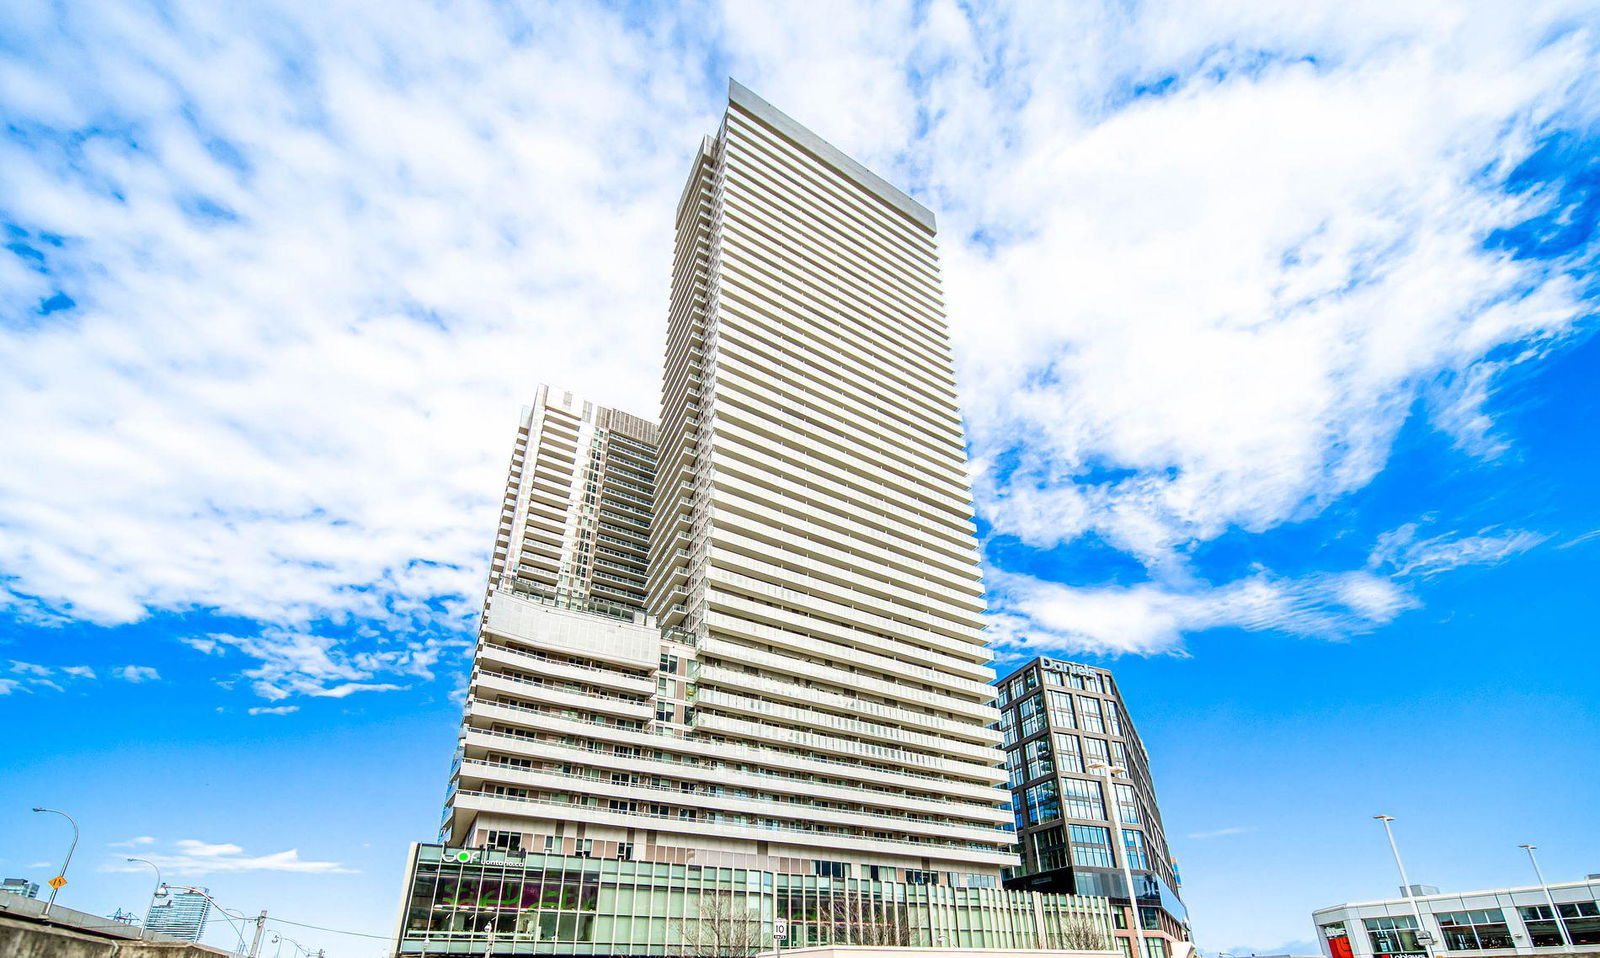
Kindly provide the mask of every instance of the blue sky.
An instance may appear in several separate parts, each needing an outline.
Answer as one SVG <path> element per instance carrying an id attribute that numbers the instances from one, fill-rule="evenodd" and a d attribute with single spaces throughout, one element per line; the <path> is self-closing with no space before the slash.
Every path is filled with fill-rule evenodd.
<path id="1" fill-rule="evenodd" d="M 135 854 L 247 911 L 382 936 L 393 920 L 405 843 L 434 833 L 503 465 L 518 406 L 543 379 L 648 415 L 655 400 L 673 206 L 694 145 L 715 126 L 728 74 L 738 78 L 936 209 L 1003 668 L 1028 653 L 1072 655 L 1116 668 L 1147 744 L 1202 948 L 1266 952 L 1308 948 L 1310 908 L 1385 894 L 1394 884 L 1372 813 L 1397 814 L 1414 879 L 1459 889 L 1527 880 L 1515 844 L 1536 841 L 1552 879 L 1597 870 L 1594 574 L 1600 543 L 1594 315 L 1600 95 L 1594 4 L 1218 3 L 944 4 L 420 4 L 397 11 L 356 4 L 12 3 L 0 16 L 0 717 L 16 730 L 0 780 L 0 873 L 46 878 L 65 841 L 64 823 L 27 812 L 36 803 L 73 810 L 85 831 L 62 902 L 99 912 L 142 906 L 152 881 Z M 282 932 L 331 954 L 377 955 L 382 942 L 284 925 Z"/>

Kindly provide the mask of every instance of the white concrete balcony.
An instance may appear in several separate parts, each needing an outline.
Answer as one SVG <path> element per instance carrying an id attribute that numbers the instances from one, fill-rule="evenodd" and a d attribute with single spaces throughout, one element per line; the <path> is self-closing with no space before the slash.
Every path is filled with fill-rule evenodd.
<path id="1" fill-rule="evenodd" d="M 856 457 L 869 441 L 876 458 L 900 460 L 904 469 L 920 469 L 941 479 L 940 491 L 967 486 L 964 451 L 958 436 L 937 436 L 884 422 L 880 403 L 879 419 L 872 419 L 856 400 L 836 387 L 824 393 L 820 390 L 807 392 L 807 407 L 816 407 L 816 418 L 829 423 L 829 433 L 812 432 L 821 441 L 832 444 L 846 457 Z M 782 378 L 777 365 L 761 351 L 770 347 L 761 329 L 737 308 L 725 312 L 724 330 L 739 329 L 741 335 L 725 339 L 719 372 L 738 376 L 742 381 L 739 389 L 768 408 L 777 408 L 783 397 L 765 386 Z M 843 368 L 836 362 L 834 370 L 818 370 L 825 375 L 831 371 L 830 384 L 844 385 Z M 777 421 L 793 429 L 804 429 L 806 425 L 791 418 Z M 824 359 L 817 366 L 830 365 Z M 842 404 L 828 397 L 843 399 Z M 916 415 L 907 409 L 907 417 Z"/>
<path id="2" fill-rule="evenodd" d="M 726 818 L 694 821 L 639 812 L 614 812 L 602 807 L 458 791 L 453 802 L 457 815 L 490 812 L 536 820 L 584 822 L 595 825 L 622 828 L 646 828 L 667 833 L 768 843 L 771 855 L 805 858 L 832 857 L 818 853 L 825 848 L 887 856 L 901 855 L 915 861 L 923 858 L 1001 866 L 1018 864 L 1017 854 L 1000 850 L 994 845 L 934 841 L 913 842 L 829 833 L 819 829 L 789 828 L 742 824 Z"/>
<path id="3" fill-rule="evenodd" d="M 474 661 L 484 665 L 502 665 L 534 672 L 554 678 L 569 680 L 602 687 L 606 689 L 639 695 L 652 695 L 657 685 L 653 676 L 627 673 L 615 670 L 561 661 L 534 651 L 515 648 L 486 638 L 479 641 Z"/>
<path id="4" fill-rule="evenodd" d="M 944 693 L 925 690 L 906 683 L 892 682 L 840 668 L 737 644 L 729 640 L 710 636 L 700 640 L 698 645 L 705 656 L 758 667 L 774 673 L 812 679 L 840 687 L 849 687 L 891 698 L 918 707 L 928 707 L 965 716 L 980 724 L 988 724 L 1000 721 L 1000 711 L 990 705 Z"/>
<path id="5" fill-rule="evenodd" d="M 954 515 L 965 518 L 973 515 L 969 497 L 952 486 L 940 486 L 927 490 L 908 479 L 891 485 L 908 497 L 925 499 Z M 819 471 L 852 472 L 837 464 L 843 457 L 838 450 L 803 433 L 792 434 L 784 433 L 783 444 L 790 454 L 801 453 Z M 718 406 L 719 422 L 738 427 L 745 432 L 744 440 L 760 448 L 773 446 L 772 426 L 751 413 L 731 407 Z M 879 471 L 879 475 L 893 475 L 893 472 Z"/>
<path id="6" fill-rule="evenodd" d="M 931 774 L 912 767 L 876 768 L 858 761 L 837 759 L 813 753 L 802 754 L 761 745 L 710 741 L 691 732 L 668 729 L 634 730 L 607 723 L 575 719 L 493 703 L 486 703 L 467 717 L 469 725 L 492 732 L 494 723 L 552 735 L 571 735 L 604 743 L 654 750 L 669 750 L 677 754 L 782 771 L 807 773 L 845 779 L 869 785 L 916 790 L 937 790 L 946 795 L 988 803 L 1003 800 L 992 784 L 972 782 Z M 512 734 L 504 737 L 508 750 L 524 739 Z"/>
<path id="7" fill-rule="evenodd" d="M 822 582 L 839 582 L 847 589 L 840 594 L 889 595 L 883 602 L 893 601 L 904 608 L 943 621 L 946 629 L 982 629 L 984 600 L 961 594 L 925 580 L 916 582 L 918 591 L 914 592 L 900 585 L 907 579 L 902 577 L 867 575 L 850 566 L 808 558 L 790 552 L 781 556 L 784 565 L 810 580 Z M 725 526 L 709 528 L 708 536 L 713 550 L 713 557 L 724 556 L 730 566 L 744 573 L 761 574 L 772 565 L 764 561 L 778 551 L 772 544 Z"/>
<path id="8" fill-rule="evenodd" d="M 815 509 L 803 508 L 785 512 L 764 504 L 765 500 L 754 498 L 721 481 L 720 477 L 714 498 L 717 508 L 716 520 L 789 544 L 801 554 L 826 552 L 851 568 L 897 577 L 906 573 L 924 579 L 934 580 L 952 590 L 981 598 L 983 593 L 976 564 L 963 564 L 932 556 L 912 545 L 897 542 L 896 538 L 860 527 L 851 535 L 811 519 L 806 513 L 816 513 Z M 818 547 L 821 542 L 830 544 L 826 551 Z"/>
<path id="9" fill-rule="evenodd" d="M 769 742 L 802 750 L 807 753 L 856 757 L 889 765 L 922 770 L 944 778 L 993 785 L 1005 782 L 1008 776 L 1004 769 L 872 743 L 845 739 L 819 732 L 746 720 L 723 715 L 696 711 L 695 729 L 714 731 L 758 742 Z"/>
<path id="10" fill-rule="evenodd" d="M 964 654 L 961 658 L 944 646 L 954 644 L 940 636 L 918 633 L 902 625 L 899 635 L 886 636 L 873 633 L 871 623 L 858 616 L 849 616 L 861 623 L 839 622 L 826 616 L 835 607 L 848 614 L 849 609 L 816 597 L 793 592 L 781 599 L 812 614 L 802 614 L 747 597 L 733 590 L 725 583 L 715 583 L 705 592 L 712 609 L 799 632 L 855 648 L 863 648 L 987 685 L 994 677 L 994 671 L 984 663 L 988 657 L 977 659 L 970 657 L 977 647 L 967 644 L 955 646 Z M 921 639 L 927 639 L 933 648 L 918 643 Z"/>
<path id="11" fill-rule="evenodd" d="M 581 765 L 599 772 L 622 771 L 644 776 L 669 778 L 860 804 L 868 808 L 897 809 L 949 820 L 988 825 L 1005 825 L 1014 821 L 1011 813 L 995 805 L 949 800 L 937 782 L 924 781 L 922 793 L 841 784 L 821 780 L 806 773 L 730 764 L 720 760 L 663 753 L 665 757 L 624 755 L 555 741 L 529 739 L 491 730 L 468 727 L 463 743 L 470 759 L 497 765 L 486 758 L 489 753 L 513 754 L 551 763 Z M 998 789 L 990 789 L 991 802 L 1000 800 L 1010 794 Z"/>
<path id="12" fill-rule="evenodd" d="M 780 181 L 798 177 L 794 167 L 784 164 L 781 174 L 765 161 L 773 154 L 760 152 L 760 146 L 747 149 L 729 137 L 728 161 L 721 182 L 717 238 L 724 248 L 748 248 L 750 258 L 765 263 L 779 260 L 767 244 L 774 243 L 805 250 L 810 257 L 827 261 L 830 267 L 828 277 L 850 304 L 882 312 L 886 320 L 899 319 L 902 325 L 914 317 L 918 322 L 919 351 L 936 354 L 947 350 L 938 334 L 943 330 L 943 308 L 937 263 L 928 263 L 928 253 L 877 227 L 882 221 L 867 213 L 842 220 L 805 213 L 779 192 L 767 188 L 767 176 L 776 176 Z M 777 283 L 774 277 L 757 284 L 770 289 Z M 718 265 L 725 268 L 727 255 L 717 256 Z M 849 228 L 839 229 L 840 222 L 849 222 Z M 871 239 L 862 243 L 863 233 Z"/>
<path id="13" fill-rule="evenodd" d="M 889 523 L 935 541 L 970 550 L 975 548 L 975 523 L 947 511 L 937 511 L 916 500 L 891 492 L 889 487 L 855 475 L 846 481 L 816 473 L 793 474 L 791 466 L 751 446 L 742 452 L 749 458 L 732 460 L 723 449 L 712 449 L 712 461 L 719 474 L 731 470 L 750 481 L 790 495 L 851 504 L 860 514 L 870 514 L 878 524 Z"/>
<path id="14" fill-rule="evenodd" d="M 871 721 L 831 714 L 807 705 L 781 704 L 718 688 L 701 686 L 694 700 L 697 707 L 745 717 L 761 724 L 778 724 L 821 733 L 832 733 L 860 740 L 910 748 L 953 759 L 970 761 L 983 765 L 1000 765 L 1004 756 L 994 744 L 979 745 L 954 738 L 909 730 Z"/>
<path id="15" fill-rule="evenodd" d="M 903 279 L 918 283 L 924 292 L 923 300 L 935 305 L 942 301 L 938 281 L 940 272 L 935 233 L 907 221 L 900 215 L 883 209 L 877 198 L 861 194 L 839 178 L 837 172 L 748 115 L 738 103 L 727 115 L 726 135 L 717 140 L 721 190 L 738 189 L 763 197 L 759 204 L 764 207 L 776 205 L 791 211 L 784 218 L 799 220 L 796 197 L 805 196 L 807 213 L 819 207 L 827 211 L 826 217 L 811 216 L 804 221 L 809 227 L 832 226 L 835 230 L 847 224 L 853 247 L 871 247 L 861 254 L 901 265 L 913 273 Z"/>
<path id="16" fill-rule="evenodd" d="M 900 335 L 908 330 L 902 316 L 895 316 L 886 324 L 870 298 L 843 294 L 817 273 L 818 264 L 808 264 L 793 271 L 773 259 L 775 235 L 736 224 L 728 235 L 734 239 L 722 261 L 721 275 L 734 281 L 723 288 L 735 290 L 735 295 L 724 296 L 720 327 L 725 328 L 731 315 L 760 324 L 754 335 L 763 342 L 821 346 L 828 351 L 822 358 L 802 353 L 798 358 L 834 379 L 852 379 L 873 387 L 872 371 L 909 405 L 915 401 L 915 427 L 949 442 L 952 434 L 959 435 L 959 421 L 951 415 L 956 403 L 952 356 L 945 344 L 920 337 Z M 736 301 L 737 292 L 782 282 L 786 307 L 780 319 L 772 317 L 769 303 L 758 299 L 748 307 Z M 848 319 L 842 322 L 839 311 L 849 311 Z"/>
<path id="17" fill-rule="evenodd" d="M 863 629 L 855 629 L 818 614 L 793 613 L 788 609 L 758 601 L 714 584 L 706 590 L 706 601 L 714 611 L 802 634 L 811 638 L 888 657 L 894 661 L 905 662 L 987 686 L 995 671 L 984 665 L 891 637 L 884 637 Z M 811 602 L 797 600 L 794 605 L 811 613 Z"/>
<path id="18" fill-rule="evenodd" d="M 469 683 L 469 703 L 484 701 L 496 694 L 505 694 L 516 698 L 563 708 L 575 708 L 647 722 L 654 718 L 654 699 L 641 699 L 597 691 L 575 691 L 554 686 L 544 681 L 526 679 L 475 668 Z"/>
<path id="19" fill-rule="evenodd" d="M 921 528 L 901 524 L 877 514 L 853 508 L 848 501 L 806 489 L 796 483 L 774 477 L 758 476 L 752 469 L 740 469 L 736 462 L 717 472 L 716 483 L 719 499 L 730 493 L 769 509 L 781 504 L 783 511 L 777 515 L 798 517 L 810 526 L 829 525 L 837 527 L 835 541 L 856 541 L 881 548 L 892 549 L 900 555 L 955 572 L 976 574 L 978 559 L 975 540 L 956 541 L 950 538 L 932 536 Z"/>
<path id="20" fill-rule="evenodd" d="M 853 553 L 833 546 L 836 537 L 827 535 L 821 530 L 811 530 L 818 538 L 809 538 L 763 519 L 746 517 L 725 509 L 718 509 L 711 531 L 725 547 L 736 548 L 730 536 L 742 536 L 756 555 L 781 555 L 783 561 L 818 573 L 840 570 L 871 580 L 892 584 L 914 581 L 919 588 L 940 600 L 955 613 L 970 612 L 975 618 L 986 608 L 986 600 L 977 586 L 956 588 L 954 578 L 912 560 L 897 562 L 881 561 L 885 550 L 862 546 L 872 554 Z"/>
<path id="21" fill-rule="evenodd" d="M 985 683 L 919 665 L 856 649 L 716 611 L 707 611 L 706 624 L 718 633 L 781 647 L 810 658 L 825 658 L 835 662 L 846 662 L 892 676 L 902 676 L 911 680 L 969 695 L 985 703 L 993 699 L 994 689 Z"/>
<path id="22" fill-rule="evenodd" d="M 1012 834 L 992 825 L 921 819 L 891 812 L 815 806 L 807 797 L 784 801 L 737 795 L 721 784 L 709 786 L 721 790 L 721 794 L 701 788 L 689 793 L 675 787 L 639 783 L 623 784 L 612 781 L 609 773 L 599 772 L 576 775 L 520 768 L 468 759 L 462 763 L 459 789 L 481 791 L 480 783 L 489 782 L 550 792 L 577 794 L 636 802 L 642 805 L 657 804 L 700 811 L 734 813 L 778 820 L 782 823 L 807 822 L 905 834 L 906 838 L 921 837 L 1008 845 L 1013 839 Z"/>
<path id="23" fill-rule="evenodd" d="M 856 714 L 865 718 L 887 721 L 931 733 L 931 737 L 953 738 L 991 749 L 997 748 L 1002 737 L 999 732 L 971 719 L 958 719 L 884 704 L 849 695 L 821 691 L 815 688 L 764 676 L 759 676 L 717 665 L 700 665 L 691 676 L 701 688 L 714 687 L 730 690 L 759 692 L 764 696 L 802 705 L 813 705 Z"/>
<path id="24" fill-rule="evenodd" d="M 708 556 L 708 578 L 752 593 L 780 597 L 776 592 L 806 594 L 849 610 L 863 622 L 877 628 L 895 628 L 935 634 L 944 649 L 986 663 L 992 660 L 992 650 L 987 646 L 979 617 L 945 607 L 942 614 L 926 609 L 931 599 L 900 587 L 852 576 L 850 582 L 839 582 L 840 575 L 825 580 L 768 562 L 761 556 L 713 546 Z M 863 591 L 859 586 L 870 584 L 875 591 Z M 892 610 L 893 617 L 879 613 L 884 610 Z M 845 617 L 830 610 L 837 619 Z"/>
<path id="25" fill-rule="evenodd" d="M 786 339 L 814 349 L 811 355 L 795 349 L 797 360 L 848 386 L 861 397 L 880 397 L 904 408 L 906 417 L 958 429 L 952 358 L 946 345 L 924 340 L 913 342 L 897 337 L 879 319 L 899 290 L 865 281 L 853 283 L 849 263 L 821 281 L 814 268 L 788 273 L 767 256 L 773 235 L 751 227 L 750 220 L 736 215 L 729 220 L 724 251 L 719 264 L 719 332 L 728 330 L 728 317 L 772 312 L 773 287 L 782 287 Z M 759 341 L 772 343 L 778 339 L 769 328 L 744 333 Z M 908 316 L 902 311 L 892 318 L 904 329 Z M 882 364 L 878 379 L 871 378 L 876 364 Z M 827 354 L 816 355 L 818 345 L 826 345 Z"/>

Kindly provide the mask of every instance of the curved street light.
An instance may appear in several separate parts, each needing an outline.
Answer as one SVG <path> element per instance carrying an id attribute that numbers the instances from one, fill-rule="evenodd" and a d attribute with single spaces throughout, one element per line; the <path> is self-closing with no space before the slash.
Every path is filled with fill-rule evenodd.
<path id="1" fill-rule="evenodd" d="M 248 954 L 248 958 L 258 958 L 267 918 L 267 913 L 264 908 L 257 916 L 252 917 L 240 912 L 233 912 L 223 906 L 204 889 L 193 886 L 162 884 L 162 888 L 179 890 L 194 893 L 203 897 L 220 912 L 231 919 L 253 923 L 256 927 L 253 939 Z"/>
<path id="2" fill-rule="evenodd" d="M 79 837 L 79 827 L 75 820 L 68 814 L 59 810 L 39 807 L 35 807 L 31 810 L 36 813 L 51 813 L 59 815 L 67 819 L 72 826 L 73 832 L 73 838 L 65 859 L 58 875 L 51 883 L 51 892 L 46 905 L 42 912 L 42 917 L 48 919 L 60 887 L 66 884 L 65 876 Z"/>
<path id="3" fill-rule="evenodd" d="M 155 871 L 157 882 L 150 899 L 145 918 L 141 923 L 141 938 L 145 937 L 144 933 L 148 931 L 148 924 L 156 899 L 160 896 L 163 885 L 160 868 L 153 862 L 145 859 L 128 857 L 126 861 L 132 863 L 142 863 L 150 866 Z"/>

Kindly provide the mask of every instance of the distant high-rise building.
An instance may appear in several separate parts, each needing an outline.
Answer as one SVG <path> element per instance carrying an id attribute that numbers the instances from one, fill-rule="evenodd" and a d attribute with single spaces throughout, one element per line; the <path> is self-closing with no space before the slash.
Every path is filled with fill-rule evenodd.
<path id="1" fill-rule="evenodd" d="M 533 406 L 524 409 L 511 457 L 460 744 L 441 841 L 451 844 L 523 849 L 536 839 L 554 850 L 576 851 L 578 835 L 566 835 L 564 823 L 584 820 L 590 802 L 610 802 L 611 794 L 581 795 L 584 783 L 610 781 L 596 769 L 595 750 L 574 743 L 591 741 L 597 729 L 642 732 L 657 716 L 659 630 L 647 624 L 643 609 L 655 470 L 655 426 L 647 421 L 540 385 Z"/>
<path id="2" fill-rule="evenodd" d="M 0 881 L 0 894 L 13 895 L 28 898 L 37 898 L 40 886 L 36 883 L 24 878 L 7 878 Z"/>
<path id="3" fill-rule="evenodd" d="M 188 891 L 171 891 L 152 902 L 143 925 L 148 930 L 191 942 L 197 942 L 203 936 L 210 909 L 210 901 L 203 892 L 209 891 L 203 888 L 200 892 Z"/>
<path id="4" fill-rule="evenodd" d="M 708 928 L 754 934 L 765 951 L 776 919 L 789 921 L 788 944 L 848 943 L 1039 947 L 1109 927 L 1105 901 L 1006 892 L 1000 870 L 1016 860 L 983 619 L 984 599 L 931 212 L 736 83 L 721 125 L 699 148 L 678 211 L 659 426 L 544 389 L 522 424 L 511 465 L 441 843 L 414 851 L 399 944 L 401 954 L 465 951 L 648 955 L 705 953 L 692 938 Z"/>
<path id="5" fill-rule="evenodd" d="M 1151 958 L 1171 954 L 1173 943 L 1188 940 L 1187 916 L 1178 894 L 1178 876 L 1168 848 L 1145 750 L 1110 670 L 1048 658 L 1036 658 L 998 681 L 1003 738 L 1022 864 L 1007 871 L 1006 887 L 1107 897 L 1125 906 L 1130 901 L 1122 871 L 1125 864 L 1132 872 Z M 1133 937 L 1124 912 L 1118 935 L 1125 948 Z M 1115 794 L 1107 795 L 1107 772 Z"/>

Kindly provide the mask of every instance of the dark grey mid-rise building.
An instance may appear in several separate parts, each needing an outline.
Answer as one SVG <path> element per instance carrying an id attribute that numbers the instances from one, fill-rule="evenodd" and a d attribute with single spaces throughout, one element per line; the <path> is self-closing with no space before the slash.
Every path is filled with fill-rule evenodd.
<path id="1" fill-rule="evenodd" d="M 1048 658 L 1037 658 L 997 681 L 1002 733 L 1022 865 L 1006 870 L 1005 885 L 1010 888 L 1106 897 L 1126 907 L 1129 898 L 1123 867 L 1133 874 L 1148 952 L 1154 958 L 1173 953 L 1172 943 L 1188 940 L 1187 917 L 1178 893 L 1179 881 L 1166 839 L 1150 773 L 1149 760 L 1110 670 Z M 1126 912 L 1117 915 L 1124 945 L 1130 944 Z"/>

